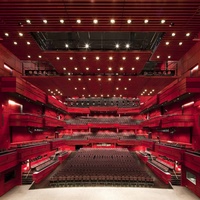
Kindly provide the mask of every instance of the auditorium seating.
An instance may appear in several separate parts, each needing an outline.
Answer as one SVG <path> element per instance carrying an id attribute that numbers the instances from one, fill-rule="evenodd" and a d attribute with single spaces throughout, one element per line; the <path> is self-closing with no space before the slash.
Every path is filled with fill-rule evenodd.
<path id="1" fill-rule="evenodd" d="M 59 171 L 50 178 L 50 184 L 52 187 L 63 186 L 67 186 L 88 185 L 92 186 L 97 185 L 104 185 L 127 186 L 142 186 L 146 187 L 153 186 L 153 179 L 143 170 L 139 167 L 136 161 L 131 153 L 126 149 L 96 149 L 84 148 L 86 149 L 81 149 L 76 153 L 74 157 L 67 161 L 63 169 Z"/>

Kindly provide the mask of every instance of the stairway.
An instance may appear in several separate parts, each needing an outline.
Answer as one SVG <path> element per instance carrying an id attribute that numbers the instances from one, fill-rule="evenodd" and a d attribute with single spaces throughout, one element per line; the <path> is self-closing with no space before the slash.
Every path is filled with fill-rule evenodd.
<path id="1" fill-rule="evenodd" d="M 31 172 L 29 173 L 25 173 L 25 171 L 22 175 L 22 185 L 27 185 L 32 183 L 33 182 L 32 173 Z"/>
<path id="2" fill-rule="evenodd" d="M 181 173 L 176 173 L 176 175 L 173 171 L 171 174 L 171 183 L 172 185 L 176 185 L 180 186 L 181 184 Z"/>

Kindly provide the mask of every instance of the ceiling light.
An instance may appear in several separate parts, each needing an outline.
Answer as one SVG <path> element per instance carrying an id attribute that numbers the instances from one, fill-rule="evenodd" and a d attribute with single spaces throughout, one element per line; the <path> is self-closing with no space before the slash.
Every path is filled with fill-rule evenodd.
<path id="1" fill-rule="evenodd" d="M 96 97 L 97 97 L 96 93 L 95 96 Z"/>
<path id="2" fill-rule="evenodd" d="M 110 67 L 107 69 L 110 71 L 113 69 Z"/>
<path id="3" fill-rule="evenodd" d="M 44 18 L 43 23 L 47 24 L 47 20 L 45 19 Z"/>
<path id="4" fill-rule="evenodd" d="M 100 68 L 98 68 L 97 71 L 100 71 Z"/>
<path id="5" fill-rule="evenodd" d="M 65 66 L 64 68 L 63 66 L 63 70 L 66 70 Z"/>
<path id="6" fill-rule="evenodd" d="M 183 43 L 181 42 L 179 42 L 180 47 Z"/>
<path id="7" fill-rule="evenodd" d="M 22 37 L 23 35 L 23 33 L 19 32 L 19 36 Z"/>
<path id="8" fill-rule="evenodd" d="M 27 45 L 30 45 L 31 44 L 28 40 L 27 43 Z"/>
<path id="9" fill-rule="evenodd" d="M 116 23 L 115 22 L 115 19 L 111 19 L 110 22 L 112 24 Z"/>
<path id="10" fill-rule="evenodd" d="M 18 42 L 14 41 L 14 45 L 17 45 L 17 43 Z"/>
<path id="11" fill-rule="evenodd" d="M 97 56 L 96 59 L 97 60 L 101 59 Z"/>
<path id="12" fill-rule="evenodd" d="M 123 67 L 120 67 L 120 71 L 124 70 L 123 69 Z"/>
<path id="13" fill-rule="evenodd" d="M 159 59 L 160 57 L 158 54 L 157 58 Z"/>
<path id="14" fill-rule="evenodd" d="M 56 57 L 57 60 L 60 60 L 60 57 Z"/>
<path id="15" fill-rule="evenodd" d="M 153 88 L 152 91 L 155 91 Z"/>
<path id="16" fill-rule="evenodd" d="M 126 60 L 126 57 L 122 57 L 123 60 Z"/>
<path id="17" fill-rule="evenodd" d="M 68 78 L 68 81 L 71 81 L 71 78 Z"/>
<path id="18" fill-rule="evenodd" d="M 109 97 L 109 94 L 106 96 Z"/>
<path id="19" fill-rule="evenodd" d="M 97 24 L 98 22 L 97 18 L 96 20 L 95 18 L 93 21 L 94 24 Z"/>
<path id="20" fill-rule="evenodd" d="M 171 35 L 174 37 L 176 34 L 174 31 Z"/>
<path id="21" fill-rule="evenodd" d="M 50 89 L 47 90 L 50 91 Z"/>
<path id="22" fill-rule="evenodd" d="M 81 81 L 81 78 L 78 78 L 78 81 Z"/>
<path id="23" fill-rule="evenodd" d="M 91 78 L 88 78 L 89 81 L 91 81 Z"/>
<path id="24" fill-rule="evenodd" d="M 162 18 L 161 23 L 164 24 L 165 22 L 164 18 L 163 20 Z"/>
<path id="25" fill-rule="evenodd" d="M 108 81 L 111 81 L 113 79 L 109 78 L 108 77 Z"/>
<path id="26" fill-rule="evenodd" d="M 117 90 L 119 90 L 118 86 L 116 89 Z"/>
<path id="27" fill-rule="evenodd" d="M 136 60 L 139 60 L 141 58 L 138 56 L 137 55 Z"/>
<path id="28" fill-rule="evenodd" d="M 58 89 L 55 89 L 55 91 L 58 91 Z"/>
<path id="29" fill-rule="evenodd" d="M 133 70 L 135 70 L 134 66 L 132 69 Z"/>
<path id="30" fill-rule="evenodd" d="M 76 90 L 77 90 L 77 88 L 73 88 Z"/>
<path id="31" fill-rule="evenodd" d="M 83 60 L 86 60 L 86 57 L 83 57 Z"/>
<path id="32" fill-rule="evenodd" d="M 168 41 L 164 44 L 169 45 L 169 42 Z"/>
<path id="33" fill-rule="evenodd" d="M 109 60 L 113 60 L 113 57 L 111 56 L 110 55 Z"/>
<path id="34" fill-rule="evenodd" d="M 6 36 L 8 37 L 9 35 L 10 34 L 6 32 L 5 35 Z"/>
<path id="35" fill-rule="evenodd" d="M 90 95 L 89 93 L 88 97 L 92 96 Z"/>
<path id="36" fill-rule="evenodd" d="M 85 88 L 82 89 L 85 90 Z"/>
<path id="37" fill-rule="evenodd" d="M 62 19 L 60 19 L 60 23 L 64 24 L 62 23 L 64 23 L 64 20 Z"/>
<path id="38" fill-rule="evenodd" d="M 50 92 L 53 93 L 53 91 Z"/>
<path id="39" fill-rule="evenodd" d="M 118 81 L 121 81 L 121 78 L 118 78 Z"/>
<path id="40" fill-rule="evenodd" d="M 168 59 L 172 58 L 170 57 L 172 56 L 168 56 Z"/>
<path id="41" fill-rule="evenodd" d="M 84 97 L 84 94 L 81 96 Z"/>
<path id="42" fill-rule="evenodd" d="M 113 96 L 116 97 L 115 93 Z"/>
<path id="43" fill-rule="evenodd" d="M 67 44 L 65 44 L 65 47 L 68 48 L 70 46 Z"/>
<path id="44" fill-rule="evenodd" d="M 26 57 L 31 58 L 31 56 L 29 55 Z"/>
<path id="45" fill-rule="evenodd" d="M 126 44 L 126 47 L 127 49 L 130 48 L 130 44 Z"/>
<path id="46" fill-rule="evenodd" d="M 75 21 L 79 24 L 82 22 L 80 21 L 82 20 L 78 19 Z"/>
<path id="47" fill-rule="evenodd" d="M 31 21 L 28 19 L 27 18 L 26 23 L 31 24 Z"/>
<path id="48" fill-rule="evenodd" d="M 150 21 L 147 19 L 145 19 L 144 22 L 146 24 Z"/>
<path id="49" fill-rule="evenodd" d="M 88 47 L 89 49 L 89 44 L 87 42 L 85 45 L 86 50 Z"/>
<path id="50" fill-rule="evenodd" d="M 124 90 L 127 90 L 127 88 L 124 88 Z"/>
<path id="51" fill-rule="evenodd" d="M 189 37 L 190 35 L 190 33 L 186 33 L 186 36 Z"/>
<path id="52" fill-rule="evenodd" d="M 77 66 L 76 68 L 75 66 L 74 70 L 78 70 Z"/>
<path id="53" fill-rule="evenodd" d="M 86 68 L 87 72 L 89 69 L 87 66 Z"/>
<path id="54" fill-rule="evenodd" d="M 131 78 L 130 78 L 127 80 L 131 81 Z"/>
<path id="55" fill-rule="evenodd" d="M 42 56 L 40 55 L 37 57 L 42 58 Z"/>
<path id="56" fill-rule="evenodd" d="M 73 57 L 68 58 L 71 60 L 73 60 Z"/>
<path id="57" fill-rule="evenodd" d="M 119 44 L 116 44 L 115 47 L 118 48 L 119 48 Z"/>
<path id="58" fill-rule="evenodd" d="M 127 22 L 129 24 L 131 24 L 132 20 L 130 19 L 128 19 Z"/>
<path id="59" fill-rule="evenodd" d="M 103 94 L 101 94 L 101 97 L 103 97 Z"/>
<path id="60" fill-rule="evenodd" d="M 98 78 L 98 81 L 101 81 L 101 78 Z"/>

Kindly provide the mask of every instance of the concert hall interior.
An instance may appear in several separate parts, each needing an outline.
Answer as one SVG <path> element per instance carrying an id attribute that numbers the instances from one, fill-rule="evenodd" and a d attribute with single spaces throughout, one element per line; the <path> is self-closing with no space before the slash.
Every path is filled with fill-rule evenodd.
<path id="1" fill-rule="evenodd" d="M 185 0 L 75 0 L 0 0 L 0 196 L 3 200 L 10 199 L 36 199 L 43 198 L 49 200 L 58 198 L 83 199 L 133 199 L 138 200 L 150 198 L 167 200 L 172 199 L 198 199 L 200 195 L 200 44 L 200 2 Z"/>

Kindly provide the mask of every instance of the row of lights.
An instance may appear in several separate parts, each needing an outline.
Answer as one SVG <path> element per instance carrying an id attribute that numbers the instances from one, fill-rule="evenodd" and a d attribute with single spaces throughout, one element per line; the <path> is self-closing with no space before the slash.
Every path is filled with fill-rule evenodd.
<path id="1" fill-rule="evenodd" d="M 141 57 L 137 56 L 136 55 L 135 60 L 139 60 L 140 58 Z M 100 60 L 100 57 L 98 56 L 95 57 L 96 60 Z M 113 57 L 111 56 L 110 55 L 109 60 L 113 60 Z M 126 60 L 126 57 L 124 56 L 123 55 L 122 60 Z M 56 57 L 56 60 L 60 60 L 60 57 Z M 69 60 L 73 60 L 73 57 L 69 57 Z M 84 56 L 83 59 L 84 60 L 88 59 Z"/>
<path id="2" fill-rule="evenodd" d="M 165 44 L 167 46 L 171 43 L 168 41 L 166 41 Z M 184 42 L 182 42 L 177 43 L 179 44 L 180 47 L 183 43 Z"/>
<path id="3" fill-rule="evenodd" d="M 161 56 L 157 55 L 157 59 L 160 59 L 160 57 Z M 168 59 L 171 59 L 171 57 L 172 56 L 168 55 Z"/>
<path id="4" fill-rule="evenodd" d="M 147 96 L 152 95 L 152 93 L 156 90 L 152 89 L 152 90 L 148 92 L 147 89 L 143 89 L 145 90 L 140 94 L 142 95 L 140 96 L 149 95 Z M 149 94 L 147 94 L 147 93 L 148 93 Z"/>
<path id="5" fill-rule="evenodd" d="M 112 67 L 108 67 L 108 71 L 112 71 Z M 119 70 L 122 71 L 125 69 L 122 67 L 120 67 Z M 74 70 L 77 71 L 78 69 L 78 67 L 75 67 Z M 86 67 L 86 69 L 88 72 L 90 68 L 88 67 Z M 133 71 L 136 69 L 133 67 L 130 69 Z M 101 71 L 101 69 L 99 68 L 97 68 L 97 71 Z M 66 67 L 64 67 L 63 70 L 66 71 Z M 69 72 L 68 75 L 71 75 Z"/>
<path id="6" fill-rule="evenodd" d="M 99 81 L 101 81 L 103 79 L 99 77 L 99 78 L 96 79 Z M 112 78 L 110 77 L 109 76 L 108 81 L 112 81 Z M 78 81 L 81 81 L 83 79 L 79 78 L 78 77 Z M 93 78 L 88 78 L 88 81 L 91 81 L 92 79 Z M 123 79 L 119 78 L 118 77 L 118 81 L 121 81 Z M 133 79 L 129 78 L 128 77 L 128 81 L 131 81 Z M 66 80 L 70 81 L 73 79 L 69 78 Z"/>
<path id="7" fill-rule="evenodd" d="M 61 93 L 58 89 L 54 89 L 56 90 L 54 91 L 50 89 L 48 89 L 48 92 L 52 93 L 50 94 L 56 96 L 61 95 L 62 97 L 63 93 Z"/>
<path id="8" fill-rule="evenodd" d="M 94 20 L 93 18 L 93 24 L 98 24 L 99 22 L 99 20 L 95 18 Z M 116 21 L 113 17 L 111 20 L 110 18 L 110 23 L 113 24 L 117 23 L 116 22 Z M 131 24 L 133 22 L 132 19 L 127 19 L 127 24 Z M 76 22 L 77 24 L 81 24 L 82 23 L 81 19 L 77 19 Z M 64 19 L 60 19 L 59 21 L 62 25 L 63 23 L 64 25 L 65 21 Z M 149 22 L 149 20 L 148 19 L 144 19 L 144 24 L 148 24 Z M 163 18 L 160 22 L 161 24 L 165 24 L 166 20 L 164 19 Z M 31 20 L 27 19 L 26 22 L 27 24 L 31 24 Z M 45 18 L 43 21 L 44 24 L 47 24 L 48 22 Z"/>

